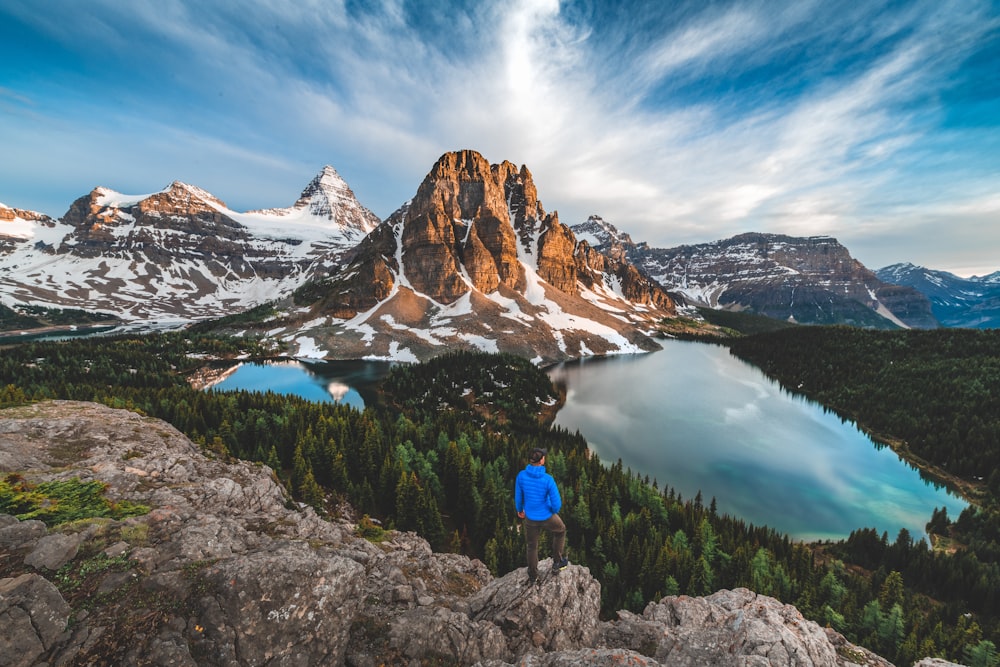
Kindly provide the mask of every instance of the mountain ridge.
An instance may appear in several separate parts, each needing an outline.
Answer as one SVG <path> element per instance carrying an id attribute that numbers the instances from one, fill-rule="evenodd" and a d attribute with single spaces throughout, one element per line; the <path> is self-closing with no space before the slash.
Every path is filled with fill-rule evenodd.
<path id="1" fill-rule="evenodd" d="M 882 280 L 914 288 L 927 296 L 936 317 L 946 326 L 969 328 L 1000 328 L 1000 271 L 980 277 L 963 278 L 949 272 L 930 269 L 909 263 L 898 263 L 877 270 L 876 275 Z"/>
<path id="2" fill-rule="evenodd" d="M 378 221 L 377 217 L 357 202 L 349 188 L 328 188 L 334 171 L 325 167 L 290 208 L 241 213 L 228 209 L 223 201 L 199 187 L 175 181 L 161 191 L 143 195 L 125 195 L 106 187 L 95 187 L 89 194 L 75 200 L 61 220 L 30 225 L 23 221 L 13 228 L 19 235 L 4 234 L 5 224 L 0 223 L 0 281 L 0 289 L 13 301 L 37 305 L 113 311 L 129 322 L 169 321 L 184 322 L 242 310 L 292 291 L 315 276 L 326 276 Z"/>
<path id="3" fill-rule="evenodd" d="M 912 288 L 885 283 L 859 262 L 835 239 L 829 236 L 793 237 L 788 235 L 751 232 L 712 242 L 668 248 L 653 248 L 644 243 L 637 243 L 603 219 L 593 215 L 587 222 L 573 228 L 597 241 L 597 249 L 615 256 L 624 256 L 659 283 L 682 296 L 688 304 L 728 310 L 747 310 L 773 318 L 807 324 L 828 324 L 843 323 L 880 328 L 938 327 L 926 297 Z"/>
<path id="4" fill-rule="evenodd" d="M 842 323 L 872 327 L 934 327 L 942 307 L 913 286 L 882 278 L 856 261 L 836 239 L 748 232 L 729 239 L 672 248 L 650 248 L 597 215 L 582 224 L 565 225 L 543 208 L 531 171 L 506 160 L 492 165 L 473 150 L 442 154 L 410 200 L 382 222 L 358 201 L 336 169 L 326 164 L 289 207 L 236 212 L 212 193 L 179 181 L 147 195 L 124 195 L 102 185 L 74 202 L 62 219 L 0 205 L 0 289 L 6 305 L 26 304 L 111 312 L 132 323 L 184 323 L 238 312 L 266 303 L 280 303 L 279 335 L 302 356 L 328 355 L 335 336 L 397 338 L 396 345 L 354 341 L 343 354 L 415 360 L 448 345 L 496 349 L 517 330 L 498 325 L 518 320 L 539 322 L 540 303 L 550 300 L 548 330 L 560 333 L 510 350 L 545 360 L 655 348 L 643 340 L 657 335 L 656 318 L 675 316 L 678 304 L 751 311 L 778 319 L 806 323 Z M 994 307 L 986 302 L 964 318 L 941 315 L 947 326 L 991 326 Z M 368 323 L 354 319 L 397 293 L 400 286 L 410 292 Z M 1000 282 L 999 273 L 972 280 L 978 287 Z M 486 326 L 472 324 L 472 312 L 484 315 Z M 456 317 L 465 320 L 468 331 L 453 327 Z M 320 295 L 316 285 L 326 285 L 336 293 Z M 620 329 L 623 318 L 640 334 Z M 432 332 L 455 328 L 454 335 L 443 337 Z M 314 323 L 297 335 L 290 327 Z M 558 291 L 546 297 L 543 284 Z"/>
<path id="5" fill-rule="evenodd" d="M 476 151 L 466 150 L 443 154 L 423 179 L 414 197 L 386 219 L 357 246 L 351 263 L 338 275 L 297 292 L 293 301 L 281 304 L 282 315 L 257 325 L 260 330 L 276 331 L 302 355 L 316 348 L 349 358 L 372 358 L 415 361 L 453 348 L 511 352 L 534 360 L 550 362 L 594 354 L 632 353 L 659 349 L 653 339 L 660 319 L 676 314 L 672 300 L 663 289 L 626 265 L 589 253 L 555 214 L 545 212 L 529 170 L 506 161 L 492 165 Z"/>

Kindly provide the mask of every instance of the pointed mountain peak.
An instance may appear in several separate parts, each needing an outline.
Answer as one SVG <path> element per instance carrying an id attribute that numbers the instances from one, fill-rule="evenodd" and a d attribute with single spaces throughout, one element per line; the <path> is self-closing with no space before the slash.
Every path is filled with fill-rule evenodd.
<path id="1" fill-rule="evenodd" d="M 355 195 L 346 182 L 332 166 L 326 165 L 309 183 L 302 192 L 294 207 L 301 208 L 313 206 L 315 202 L 326 202 L 331 204 L 340 201 L 356 201 Z"/>
<path id="2" fill-rule="evenodd" d="M 225 208 L 226 206 L 222 201 L 207 191 L 199 187 L 176 180 L 171 183 L 169 187 L 159 194 L 166 194 L 169 196 L 185 198 L 193 198 L 209 203 L 215 204 Z"/>
<path id="3" fill-rule="evenodd" d="M 378 225 L 380 221 L 376 215 L 360 203 L 351 189 L 333 166 L 325 165 L 322 169 L 309 183 L 291 209 L 283 209 L 287 211 L 304 210 L 316 217 L 335 221 L 342 227 L 368 233 Z M 272 210 L 269 212 L 281 214 L 281 210 Z"/>
<path id="4" fill-rule="evenodd" d="M 573 225 L 572 229 L 579 240 L 587 241 L 591 246 L 597 248 L 610 246 L 616 243 L 630 246 L 634 245 L 630 235 L 621 231 L 612 224 L 598 215 L 592 214 L 585 223 Z"/>
<path id="5" fill-rule="evenodd" d="M 324 193 L 328 195 L 333 193 L 344 194 L 348 194 L 353 197 L 353 193 L 346 182 L 339 174 L 334 167 L 326 164 L 317 176 L 315 176 L 303 192 L 299 201 L 306 199 L 315 194 Z"/>

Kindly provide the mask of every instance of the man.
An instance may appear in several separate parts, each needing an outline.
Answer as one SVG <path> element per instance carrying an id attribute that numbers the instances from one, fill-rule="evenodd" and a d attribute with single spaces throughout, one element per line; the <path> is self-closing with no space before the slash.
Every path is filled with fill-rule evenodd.
<path id="1" fill-rule="evenodd" d="M 528 574 L 530 583 L 536 583 L 538 574 L 538 544 L 540 532 L 543 528 L 549 531 L 552 539 L 553 563 L 554 574 L 567 567 L 569 562 L 563 553 L 566 529 L 564 523 L 557 513 L 561 508 L 561 497 L 553 477 L 545 471 L 545 464 L 547 449 L 535 448 L 529 453 L 529 463 L 517 476 L 515 484 L 515 506 L 518 517 L 524 520 Z"/>

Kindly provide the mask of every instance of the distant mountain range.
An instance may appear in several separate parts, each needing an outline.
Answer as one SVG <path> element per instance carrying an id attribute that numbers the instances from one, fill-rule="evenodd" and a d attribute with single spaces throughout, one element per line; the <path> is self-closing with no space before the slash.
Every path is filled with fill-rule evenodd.
<path id="1" fill-rule="evenodd" d="M 934 315 L 944 326 L 971 328 L 1000 328 L 1000 271 L 982 277 L 962 278 L 948 272 L 924 268 L 908 263 L 900 263 L 879 269 L 876 273 L 881 280 L 911 287 L 921 292 L 929 298 Z"/>
<path id="2" fill-rule="evenodd" d="M 926 297 L 914 288 L 885 283 L 850 255 L 846 248 L 831 237 L 800 238 L 774 234 L 748 233 L 715 242 L 664 249 L 650 247 L 644 243 L 634 243 L 629 236 L 597 216 L 592 216 L 587 222 L 573 227 L 576 234 L 602 252 L 630 261 L 659 283 L 682 295 L 687 303 L 721 309 L 744 311 L 804 324 L 832 324 L 841 323 L 873 328 L 930 328 L 938 326 Z"/>
<path id="3" fill-rule="evenodd" d="M 131 323 L 176 325 L 234 314 L 268 302 L 276 308 L 263 322 L 241 324 L 232 331 L 281 339 L 299 356 L 417 360 L 456 348 L 508 351 L 541 361 L 655 349 L 660 323 L 688 305 L 750 312 L 801 323 L 843 323 L 873 327 L 997 326 L 1000 274 L 965 280 L 949 274 L 901 264 L 872 273 L 833 238 L 750 234 L 704 244 L 661 249 L 636 242 L 597 215 L 571 228 L 543 208 L 529 169 L 506 162 L 491 164 L 475 150 L 443 154 L 409 201 L 383 222 L 362 205 L 334 168 L 325 166 L 290 207 L 240 213 L 201 188 L 178 182 L 150 195 L 127 196 L 101 186 L 75 201 L 61 220 L 0 204 L 0 300 L 3 306 L 40 306 L 104 312 Z"/>
<path id="4" fill-rule="evenodd" d="M 380 221 L 377 216 L 357 202 L 351 190 L 332 167 L 326 167 L 309 184 L 293 207 L 237 213 L 209 192 L 177 181 L 161 191 L 149 195 L 127 196 L 101 186 L 75 201 L 61 220 L 5 207 L 0 208 L 0 292 L 6 306 L 21 303 L 109 312 L 128 321 L 187 321 L 214 317 L 238 311 L 292 291 L 309 280 L 326 276 Z"/>

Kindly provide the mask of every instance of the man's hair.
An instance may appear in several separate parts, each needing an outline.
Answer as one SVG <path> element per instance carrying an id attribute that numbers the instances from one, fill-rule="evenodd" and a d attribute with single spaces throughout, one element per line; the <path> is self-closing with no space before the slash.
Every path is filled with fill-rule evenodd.
<path id="1" fill-rule="evenodd" d="M 529 456 L 529 460 L 533 463 L 539 463 L 547 454 L 547 450 L 543 448 L 535 448 L 531 450 Z"/>

